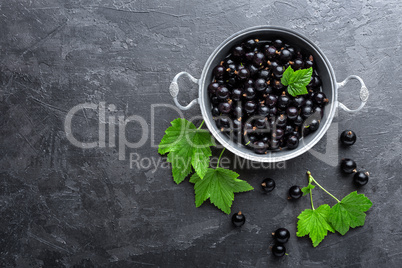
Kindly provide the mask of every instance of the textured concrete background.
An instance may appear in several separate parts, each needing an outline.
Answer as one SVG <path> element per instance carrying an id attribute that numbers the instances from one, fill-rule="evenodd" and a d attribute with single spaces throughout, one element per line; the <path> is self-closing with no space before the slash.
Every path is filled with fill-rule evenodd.
<path id="1" fill-rule="evenodd" d="M 216 1 L 211 5 L 201 1 L 95 0 L 41 0 L 35 1 L 9 0 L 0 2 L 0 135 L 1 139 L 0 150 L 0 231 L 1 267 L 266 267 L 270 266 L 349 267 L 397 267 L 402 261 L 401 136 L 401 65 L 402 1 L 396 1 L 231 1 Z M 306 198 L 293 203 L 286 200 L 286 191 L 292 184 L 306 184 L 305 170 L 310 169 L 318 180 L 337 196 L 341 197 L 354 190 L 350 177 L 340 174 L 337 166 L 321 161 L 309 152 L 288 162 L 285 169 L 263 168 L 233 168 L 254 187 L 255 191 L 236 195 L 232 211 L 242 210 L 248 221 L 240 230 L 233 229 L 229 217 L 207 203 L 195 209 L 193 187 L 188 181 L 175 186 L 169 168 L 130 169 L 128 154 L 133 153 L 156 160 L 161 159 L 148 136 L 145 145 L 138 149 L 126 149 L 126 160 L 118 160 L 118 148 L 81 149 L 74 146 L 67 140 L 63 125 L 67 112 L 76 105 L 87 102 L 97 104 L 103 101 L 116 106 L 116 115 L 141 115 L 146 121 L 151 132 L 151 103 L 173 104 L 168 91 L 170 81 L 177 72 L 185 70 L 199 77 L 206 60 L 217 45 L 234 32 L 252 26 L 262 24 L 280 25 L 303 33 L 319 45 L 331 62 L 339 81 L 351 74 L 361 75 L 371 92 L 369 102 L 361 113 L 350 114 L 340 111 L 332 126 L 337 134 L 348 127 L 356 131 L 359 140 L 352 148 L 327 149 L 327 156 L 337 159 L 348 157 L 355 159 L 359 166 L 371 172 L 370 183 L 358 191 L 366 194 L 374 204 L 367 217 L 365 226 L 352 230 L 343 237 L 333 233 L 314 249 L 308 238 L 296 238 L 296 216 L 310 204 Z M 98 112 L 88 109 L 77 114 L 73 121 L 73 134 L 82 141 L 96 141 L 98 126 Z M 287 227 L 293 235 L 286 246 L 289 256 L 276 260 L 269 251 L 272 240 L 270 233 L 279 227 Z M 170 121 L 179 115 L 171 110 L 159 108 L 155 114 L 154 140 L 158 144 Z M 340 94 L 340 100 L 352 107 L 358 106 L 358 83 L 350 83 Z M 180 96 L 183 103 L 196 97 L 196 88 L 183 78 Z M 262 195 L 258 187 L 262 179 L 269 176 L 276 180 L 277 188 L 269 195 Z M 141 132 L 138 123 L 127 126 L 127 139 L 134 142 L 140 139 Z M 314 151 L 325 152 L 327 141 L 334 138 L 327 137 L 314 147 Z M 324 194 L 316 192 L 315 203 L 333 202 Z M 184 113 L 186 118 L 199 115 L 201 110 L 196 108 Z M 224 156 L 234 159 L 232 153 L 226 152 Z"/>

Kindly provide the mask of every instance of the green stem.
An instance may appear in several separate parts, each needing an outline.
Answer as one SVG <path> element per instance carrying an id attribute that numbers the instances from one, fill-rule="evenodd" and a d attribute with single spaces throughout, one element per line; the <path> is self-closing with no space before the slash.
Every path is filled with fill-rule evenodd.
<path id="1" fill-rule="evenodd" d="M 312 176 L 310 171 L 307 171 L 307 172 L 309 179 L 309 181 L 310 185 L 312 181 L 313 182 L 325 192 L 333 198 L 339 203 L 340 201 L 334 196 L 330 193 L 317 182 Z"/>
<path id="2" fill-rule="evenodd" d="M 310 188 L 310 198 L 311 202 L 312 210 L 315 210 L 313 202 L 312 194 L 312 190 Z"/>
<path id="3" fill-rule="evenodd" d="M 325 192 L 333 198 L 334 198 L 339 204 L 340 200 L 338 200 L 335 196 L 330 193 L 318 183 L 315 179 L 311 177 L 313 182 Z"/>
<path id="4" fill-rule="evenodd" d="M 203 120 L 199 127 L 198 126 L 197 130 L 201 129 L 202 125 L 204 124 L 204 120 Z"/>
<path id="5" fill-rule="evenodd" d="M 224 151 L 225 151 L 225 149 L 224 147 L 218 159 L 216 167 L 218 168 L 219 167 L 219 163 Z"/>

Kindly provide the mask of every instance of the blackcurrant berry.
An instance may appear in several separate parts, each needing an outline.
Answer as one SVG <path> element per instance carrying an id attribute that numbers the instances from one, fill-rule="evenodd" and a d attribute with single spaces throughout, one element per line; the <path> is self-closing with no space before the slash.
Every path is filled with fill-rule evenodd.
<path id="1" fill-rule="evenodd" d="M 232 98 L 233 101 L 237 101 L 241 100 L 242 94 L 243 94 L 241 89 L 236 88 L 234 89 L 233 89 L 231 98 Z"/>
<path id="2" fill-rule="evenodd" d="M 282 49 L 284 50 L 281 50 L 279 56 L 282 61 L 285 62 L 289 61 L 291 59 L 292 55 L 290 51 L 286 49 Z"/>
<path id="3" fill-rule="evenodd" d="M 274 79 L 271 84 L 273 85 L 273 88 L 279 92 L 283 91 L 285 88 L 285 87 L 281 82 L 280 80 L 276 80 Z"/>
<path id="4" fill-rule="evenodd" d="M 263 116 L 264 116 L 264 117 L 269 115 L 269 109 L 268 107 L 264 105 L 260 105 L 258 109 L 258 115 Z"/>
<path id="5" fill-rule="evenodd" d="M 302 106 L 301 113 L 302 117 L 305 119 L 309 117 L 313 114 L 313 110 L 312 106 L 304 106 L 303 108 Z"/>
<path id="6" fill-rule="evenodd" d="M 275 182 L 274 180 L 270 178 L 267 178 L 263 180 L 261 184 L 262 189 L 266 192 L 267 192 L 267 193 L 272 191 L 275 187 Z"/>
<path id="7" fill-rule="evenodd" d="M 258 67 L 262 66 L 265 62 L 265 57 L 263 53 L 259 52 L 260 53 L 256 53 L 253 58 L 253 64 L 257 67 Z"/>
<path id="8" fill-rule="evenodd" d="M 242 128 L 242 122 L 237 119 L 233 120 L 233 130 L 237 132 L 240 132 Z"/>
<path id="9" fill-rule="evenodd" d="M 287 116 L 283 114 L 281 114 L 276 120 L 276 126 L 280 128 L 282 128 L 286 126 L 287 118 Z"/>
<path id="10" fill-rule="evenodd" d="M 256 118 L 255 125 L 258 129 L 265 129 L 267 126 L 267 119 L 265 117 L 261 117 L 257 119 Z"/>
<path id="11" fill-rule="evenodd" d="M 261 93 L 265 91 L 266 87 L 267 87 L 266 80 L 262 78 L 259 78 L 255 80 L 254 84 L 254 88 L 255 88 L 257 92 Z"/>
<path id="12" fill-rule="evenodd" d="M 276 60 L 272 61 L 267 61 L 267 63 L 270 69 L 272 70 L 277 67 L 279 66 L 279 65 L 278 61 L 274 61 Z"/>
<path id="13" fill-rule="evenodd" d="M 356 186 L 363 186 L 367 184 L 369 179 L 369 173 L 367 172 L 363 172 L 359 171 L 354 174 L 353 181 Z"/>
<path id="14" fill-rule="evenodd" d="M 295 129 L 294 128 L 292 125 L 286 125 L 285 128 L 285 132 L 284 130 L 285 134 L 285 135 L 289 135 L 293 133 Z"/>
<path id="15" fill-rule="evenodd" d="M 291 120 L 297 119 L 296 118 L 298 115 L 298 111 L 296 107 L 288 107 L 286 111 L 287 115 L 287 117 Z"/>
<path id="16" fill-rule="evenodd" d="M 272 140 L 271 138 L 269 145 L 270 143 L 270 148 L 271 150 L 275 150 L 279 149 L 280 145 L 279 140 L 275 138 L 273 138 Z"/>
<path id="17" fill-rule="evenodd" d="M 249 69 L 250 75 L 252 77 L 256 76 L 259 70 L 259 68 L 254 66 L 255 65 L 250 64 L 250 65 L 246 67 Z"/>
<path id="18" fill-rule="evenodd" d="M 230 92 L 226 87 L 222 86 L 218 88 L 216 92 L 216 97 L 217 95 L 218 99 L 223 100 L 227 99 L 229 96 Z"/>
<path id="19" fill-rule="evenodd" d="M 308 127 L 310 132 L 314 132 L 319 128 L 320 122 L 319 120 L 313 119 L 312 119 L 309 125 L 309 127 Z"/>
<path id="20" fill-rule="evenodd" d="M 218 88 L 219 88 L 219 84 L 215 82 L 211 82 L 213 83 L 210 83 L 208 87 L 208 91 L 211 95 L 215 95 Z"/>
<path id="21" fill-rule="evenodd" d="M 270 107 L 272 107 L 276 105 L 278 98 L 276 95 L 270 94 L 272 95 L 268 95 L 266 98 L 266 104 Z"/>
<path id="22" fill-rule="evenodd" d="M 353 145 L 356 141 L 356 134 L 351 130 L 346 130 L 341 133 L 340 140 L 343 144 L 349 146 Z"/>
<path id="23" fill-rule="evenodd" d="M 323 108 L 322 108 L 318 106 L 314 108 L 314 114 L 315 114 L 321 118 L 323 117 Z"/>
<path id="24" fill-rule="evenodd" d="M 216 121 L 217 126 L 221 129 L 221 131 L 227 130 L 230 126 L 230 122 L 228 118 L 226 117 L 219 117 Z"/>
<path id="25" fill-rule="evenodd" d="M 314 105 L 314 103 L 312 99 L 306 99 L 304 103 L 304 106 L 308 106 L 313 107 Z"/>
<path id="26" fill-rule="evenodd" d="M 246 62 L 250 63 L 251 61 L 252 63 L 253 58 L 255 53 L 252 51 L 245 53 L 245 56 L 244 57 Z"/>
<path id="27" fill-rule="evenodd" d="M 275 244 L 272 248 L 272 252 L 275 257 L 282 257 L 286 254 L 286 250 L 285 246 L 284 246 L 280 244 Z"/>
<path id="28" fill-rule="evenodd" d="M 254 80 L 250 78 L 245 80 L 243 85 L 245 86 L 243 87 L 250 87 L 248 86 L 253 87 L 254 85 Z"/>
<path id="29" fill-rule="evenodd" d="M 278 127 L 272 135 L 272 137 L 278 140 L 280 140 L 284 135 L 284 130 L 279 128 Z"/>
<path id="30" fill-rule="evenodd" d="M 250 71 L 246 68 L 241 68 L 238 72 L 237 70 L 237 74 L 239 78 L 239 79 L 243 80 L 248 79 L 250 75 Z"/>
<path id="31" fill-rule="evenodd" d="M 314 102 L 318 105 L 321 105 L 328 102 L 328 100 L 323 92 L 316 92 L 318 93 L 314 94 L 314 100 L 313 98 Z"/>
<path id="32" fill-rule="evenodd" d="M 219 104 L 219 100 L 217 96 L 212 96 L 211 98 L 211 102 L 214 106 L 215 105 Z"/>
<path id="33" fill-rule="evenodd" d="M 219 104 L 218 108 L 220 113 L 227 114 L 231 111 L 231 103 L 227 102 L 223 102 Z"/>
<path id="34" fill-rule="evenodd" d="M 237 227 L 241 227 L 245 223 L 246 219 L 244 215 L 243 215 L 241 211 L 239 211 L 239 212 L 232 215 L 232 221 L 233 225 Z"/>
<path id="35" fill-rule="evenodd" d="M 275 66 L 277 67 L 273 68 L 273 73 L 277 78 L 281 78 L 284 71 L 283 67 L 281 66 Z"/>
<path id="36" fill-rule="evenodd" d="M 271 71 L 270 70 L 266 68 L 267 69 L 263 69 L 259 70 L 258 74 L 256 75 L 260 78 L 267 80 L 269 79 L 271 75 Z"/>
<path id="37" fill-rule="evenodd" d="M 299 140 L 298 138 L 294 136 L 290 136 L 287 140 L 286 144 L 287 148 L 292 150 L 293 149 L 297 148 L 299 144 Z"/>
<path id="38" fill-rule="evenodd" d="M 249 134 L 251 135 L 244 136 L 244 143 L 246 147 L 252 150 L 254 146 L 254 142 L 257 140 L 257 136 L 254 134 Z"/>
<path id="39" fill-rule="evenodd" d="M 218 65 L 213 69 L 213 73 L 216 79 L 218 79 L 222 78 L 225 72 L 225 70 L 224 66 L 220 65 Z"/>
<path id="40" fill-rule="evenodd" d="M 218 107 L 213 107 L 211 111 L 212 115 L 212 116 L 216 116 L 220 115 L 220 111 L 219 111 Z"/>
<path id="41" fill-rule="evenodd" d="M 235 117 L 236 118 L 241 118 L 243 115 L 243 110 L 241 106 L 236 106 L 233 110 L 233 114 Z"/>
<path id="42" fill-rule="evenodd" d="M 290 232 L 285 228 L 278 228 L 273 234 L 273 235 L 277 242 L 283 244 L 287 242 L 289 240 L 290 236 Z"/>
<path id="43" fill-rule="evenodd" d="M 245 109 L 246 113 L 250 114 L 255 112 L 256 108 L 256 105 L 254 101 L 247 101 L 245 104 L 244 111 Z"/>
<path id="44" fill-rule="evenodd" d="M 275 116 L 278 115 L 278 111 L 276 107 L 274 106 L 275 107 L 270 107 L 269 115 Z"/>
<path id="45" fill-rule="evenodd" d="M 355 172 L 357 167 L 356 163 L 352 159 L 346 158 L 341 160 L 341 167 L 342 171 L 348 174 Z"/>
<path id="46" fill-rule="evenodd" d="M 303 194 L 300 187 L 298 186 L 292 186 L 292 188 L 291 186 L 289 190 L 288 194 L 289 192 L 289 197 L 292 199 L 299 199 L 302 195 Z"/>
<path id="47" fill-rule="evenodd" d="M 273 45 L 278 49 L 282 49 L 281 48 L 284 44 L 284 43 L 281 39 L 277 39 L 273 41 Z"/>
<path id="48" fill-rule="evenodd" d="M 267 59 L 271 59 L 270 60 L 275 58 L 277 57 L 276 48 L 274 46 L 270 46 L 266 48 L 265 49 L 265 57 L 266 55 Z"/>
<path id="49" fill-rule="evenodd" d="M 255 89 L 252 87 L 248 87 L 244 89 L 243 98 L 244 96 L 247 100 L 251 100 L 255 99 L 256 95 Z"/>
<path id="50" fill-rule="evenodd" d="M 299 115 L 293 120 L 293 124 L 296 126 L 301 126 L 303 124 L 303 120 L 301 116 Z"/>
<path id="51" fill-rule="evenodd" d="M 245 52 L 242 46 L 240 45 L 238 45 L 234 47 L 232 51 L 233 56 L 237 58 L 239 58 L 244 57 L 242 56 L 246 53 Z"/>
<path id="52" fill-rule="evenodd" d="M 258 154 L 264 154 L 266 151 L 268 147 L 268 145 L 262 141 L 256 141 L 258 142 L 254 142 L 254 152 Z"/>
<path id="53" fill-rule="evenodd" d="M 244 44 L 245 48 L 249 51 L 253 51 L 255 49 L 258 42 L 258 39 L 248 39 Z"/>
<path id="54" fill-rule="evenodd" d="M 292 65 L 292 69 L 294 70 L 298 70 L 303 68 L 304 67 L 304 63 L 302 59 L 296 59 L 292 62 L 289 63 Z"/>
<path id="55" fill-rule="evenodd" d="M 291 101 L 291 105 L 292 105 L 299 109 L 300 108 L 304 105 L 305 101 L 305 98 L 302 96 L 298 96 L 296 97 Z"/>

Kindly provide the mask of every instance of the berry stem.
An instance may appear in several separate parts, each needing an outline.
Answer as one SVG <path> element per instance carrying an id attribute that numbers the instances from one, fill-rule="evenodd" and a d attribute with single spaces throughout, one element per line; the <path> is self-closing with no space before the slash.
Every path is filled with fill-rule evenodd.
<path id="1" fill-rule="evenodd" d="M 216 167 L 218 168 L 219 167 L 219 163 L 224 151 L 225 151 L 225 149 L 224 147 L 218 159 Z"/>
<path id="2" fill-rule="evenodd" d="M 340 200 L 335 197 L 335 196 L 330 193 L 324 188 L 311 176 L 311 172 L 309 171 L 307 171 L 307 173 L 309 177 L 309 181 L 313 182 L 325 192 L 337 201 L 338 203 L 341 202 Z M 311 191 L 310 192 L 311 194 Z"/>
<path id="3" fill-rule="evenodd" d="M 310 198 L 311 202 L 312 210 L 315 210 L 313 202 L 312 193 L 312 189 L 310 189 L 310 193 L 308 194 L 310 194 Z"/>
<path id="4" fill-rule="evenodd" d="M 203 120 L 200 125 L 197 129 L 197 130 L 201 129 L 201 128 L 203 125 L 205 121 Z"/>

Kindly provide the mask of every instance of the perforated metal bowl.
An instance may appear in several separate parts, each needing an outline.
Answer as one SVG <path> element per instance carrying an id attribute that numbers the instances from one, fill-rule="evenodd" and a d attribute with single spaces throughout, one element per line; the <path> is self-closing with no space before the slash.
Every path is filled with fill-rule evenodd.
<path id="1" fill-rule="evenodd" d="M 354 74 L 349 76 L 343 81 L 337 84 L 334 72 L 330 63 L 321 50 L 310 40 L 301 34 L 285 28 L 274 26 L 256 26 L 235 33 L 220 44 L 209 57 L 203 69 L 200 79 L 195 78 L 186 72 L 180 72 L 174 78 L 169 89 L 172 96 L 177 107 L 182 110 L 187 110 L 198 103 L 201 109 L 202 115 L 209 130 L 219 143 L 238 156 L 254 161 L 263 162 L 274 162 L 283 161 L 294 158 L 304 153 L 313 147 L 324 135 L 327 131 L 334 117 L 336 109 L 339 107 L 348 112 L 356 112 L 362 109 L 369 97 L 369 93 L 362 79 Z M 236 44 L 250 37 L 266 40 L 278 37 L 284 39 L 288 42 L 308 51 L 313 55 L 317 71 L 322 81 L 322 90 L 330 100 L 326 108 L 318 130 L 314 133 L 304 137 L 298 148 L 291 150 L 282 150 L 262 155 L 257 154 L 244 146 L 233 141 L 218 129 L 212 117 L 210 100 L 208 95 L 207 88 L 212 79 L 212 70 L 223 59 L 229 54 L 231 48 Z M 358 109 L 353 110 L 349 109 L 344 105 L 338 101 L 338 90 L 344 86 L 351 79 L 356 79 L 361 83 L 360 96 L 361 103 Z M 186 75 L 195 83 L 199 84 L 199 97 L 191 102 L 186 106 L 181 106 L 177 99 L 177 96 L 179 92 L 178 79 L 181 75 Z"/>

